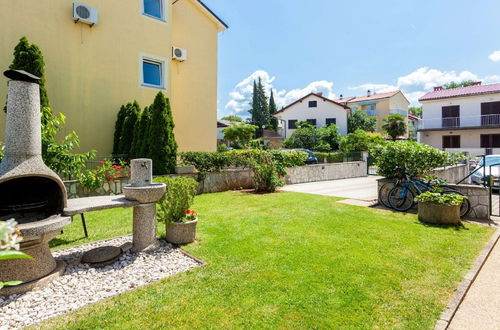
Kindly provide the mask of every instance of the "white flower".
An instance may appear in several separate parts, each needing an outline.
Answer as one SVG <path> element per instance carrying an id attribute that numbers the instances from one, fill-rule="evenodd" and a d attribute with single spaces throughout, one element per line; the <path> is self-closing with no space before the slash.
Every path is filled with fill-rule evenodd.
<path id="1" fill-rule="evenodd" d="M 19 250 L 19 244 L 22 239 L 22 237 L 17 229 L 17 222 L 13 219 L 5 221 L 0 221 L 0 250 L 8 250 L 12 249 Z"/>

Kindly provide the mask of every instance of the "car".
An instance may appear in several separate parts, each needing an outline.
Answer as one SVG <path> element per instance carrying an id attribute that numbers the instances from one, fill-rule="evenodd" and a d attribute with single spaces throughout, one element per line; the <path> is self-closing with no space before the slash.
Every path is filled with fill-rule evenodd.
<path id="1" fill-rule="evenodd" d="M 304 152 L 308 154 L 308 156 L 305 161 L 306 164 L 318 164 L 318 160 L 314 154 L 314 152 L 307 149 L 298 148 L 294 149 L 283 149 L 283 151 L 300 151 Z"/>
<path id="2" fill-rule="evenodd" d="M 483 185 L 483 177 L 491 175 L 494 177 L 495 181 L 498 181 L 500 178 L 500 155 L 488 155 L 481 159 L 476 166 L 473 171 L 475 171 L 471 176 L 471 183 Z M 483 164 L 485 158 L 486 165 Z"/>

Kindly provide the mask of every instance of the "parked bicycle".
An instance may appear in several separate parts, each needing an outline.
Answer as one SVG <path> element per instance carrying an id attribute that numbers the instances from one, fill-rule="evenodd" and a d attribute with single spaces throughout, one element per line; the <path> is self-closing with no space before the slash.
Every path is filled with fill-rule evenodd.
<path id="1" fill-rule="evenodd" d="M 387 183 L 387 187 L 382 186 L 380 190 L 381 196 L 380 201 L 386 206 L 398 211 L 404 212 L 417 205 L 415 197 L 427 191 L 439 192 L 443 194 L 447 194 L 454 193 L 464 195 L 457 190 L 445 185 L 443 181 L 437 181 L 433 183 L 426 183 L 411 175 L 401 168 L 402 178 L 396 181 L 396 183 L 392 183 L 393 187 L 391 189 L 389 183 Z M 465 199 L 461 206 L 460 212 L 460 216 L 464 217 L 468 215 L 471 209 L 470 203 L 468 199 Z M 389 188 L 387 195 L 381 195 L 386 193 Z"/>

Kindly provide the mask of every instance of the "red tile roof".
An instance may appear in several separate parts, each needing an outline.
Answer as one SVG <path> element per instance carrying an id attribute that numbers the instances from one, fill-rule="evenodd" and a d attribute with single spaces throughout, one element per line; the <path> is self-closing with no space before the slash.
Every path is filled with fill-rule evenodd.
<path id="1" fill-rule="evenodd" d="M 381 99 L 392 97 L 400 92 L 399 90 L 395 90 L 397 91 L 393 91 L 384 93 L 379 93 L 373 94 L 370 96 L 363 96 L 345 97 L 341 99 L 336 99 L 333 101 L 340 103 L 353 103 L 362 102 Z"/>
<path id="2" fill-rule="evenodd" d="M 448 89 L 444 89 L 430 92 L 421 97 L 419 101 L 433 100 L 450 98 L 476 95 L 496 93 L 500 93 L 500 82 L 495 84 L 481 85 L 471 86 L 460 88 Z"/>

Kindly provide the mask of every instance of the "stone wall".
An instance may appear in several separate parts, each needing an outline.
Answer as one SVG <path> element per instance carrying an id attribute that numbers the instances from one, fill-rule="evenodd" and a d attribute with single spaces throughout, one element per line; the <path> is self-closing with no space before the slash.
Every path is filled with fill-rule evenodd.
<path id="1" fill-rule="evenodd" d="M 451 166 L 443 168 L 438 168 L 431 172 L 431 174 L 437 177 L 445 180 L 451 184 L 455 184 L 467 176 L 470 172 L 469 164 L 459 164 L 457 165 Z M 471 183 L 470 178 L 463 183 Z"/>
<path id="2" fill-rule="evenodd" d="M 489 200 L 489 189 L 481 186 L 475 185 L 464 185 L 448 184 L 449 187 L 457 190 L 469 198 L 469 202 L 471 203 L 471 213 L 466 217 L 470 218 L 484 220 L 489 220 L 490 218 L 489 209 L 490 211 Z M 387 182 L 393 182 L 396 180 L 387 179 L 383 178 L 378 180 L 378 191 L 380 192 L 381 186 Z M 380 201 L 380 195 L 379 198 Z"/>
<path id="3" fill-rule="evenodd" d="M 310 165 L 292 168 L 288 168 L 285 180 L 287 184 L 294 184 L 312 182 L 333 180 L 351 178 L 367 176 L 367 162 L 361 161 L 354 162 L 333 163 Z"/>
<path id="4" fill-rule="evenodd" d="M 128 183 L 128 178 L 121 178 L 123 179 L 118 179 L 111 182 L 105 182 L 102 187 L 94 190 L 89 190 L 83 187 L 78 180 L 63 181 L 67 191 L 68 198 L 77 198 L 95 196 L 115 195 L 119 195 L 123 193 L 122 187 Z"/>
<path id="5" fill-rule="evenodd" d="M 253 174 L 251 170 L 247 169 L 229 169 L 219 172 L 207 173 L 203 181 L 199 183 L 198 192 L 199 194 L 221 192 L 230 190 L 247 189 L 253 188 L 253 179 L 252 181 Z M 198 173 L 188 173 L 184 174 L 179 174 L 171 175 L 174 177 L 190 177 L 196 180 L 198 177 Z"/>

